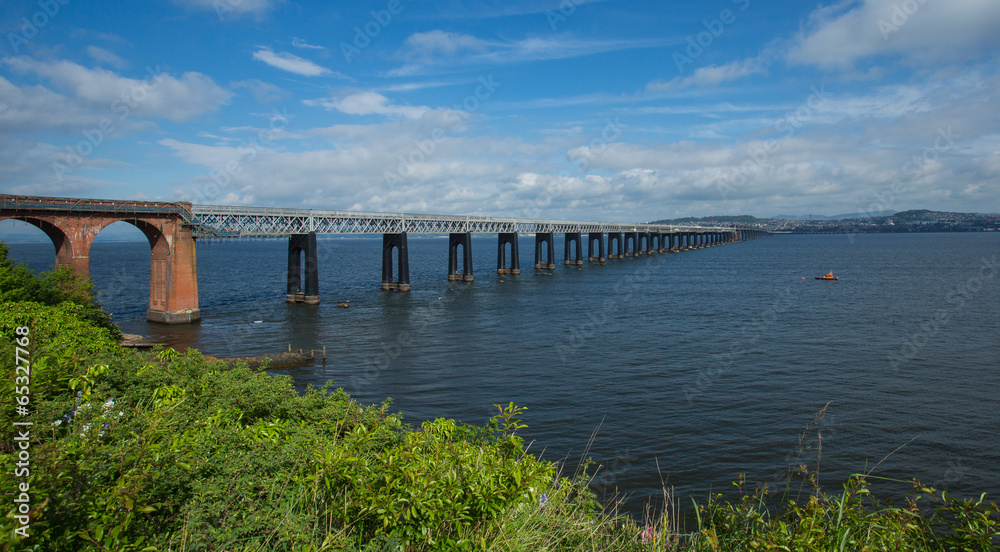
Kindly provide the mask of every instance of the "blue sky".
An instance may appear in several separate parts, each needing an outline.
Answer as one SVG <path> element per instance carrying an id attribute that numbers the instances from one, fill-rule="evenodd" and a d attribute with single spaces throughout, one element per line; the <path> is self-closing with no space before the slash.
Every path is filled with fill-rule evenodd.
<path id="1" fill-rule="evenodd" d="M 719 214 L 829 214 L 918 208 L 980 212 L 1000 212 L 1000 5 L 994 0 L 860 0 L 818 3 L 747 0 L 664 2 L 580 0 L 503 2 L 392 0 L 329 3 L 286 0 L 191 0 L 120 2 L 37 0 L 0 6 L 0 189 L 3 193 L 193 201 L 199 203 L 592 220 L 636 220 Z"/>

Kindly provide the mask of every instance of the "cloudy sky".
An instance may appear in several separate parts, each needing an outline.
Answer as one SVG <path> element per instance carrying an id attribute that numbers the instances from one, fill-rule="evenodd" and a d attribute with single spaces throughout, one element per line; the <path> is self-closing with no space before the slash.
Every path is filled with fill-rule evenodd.
<path id="1" fill-rule="evenodd" d="M 995 0 L 694 1 L 498 0 L 316 2 L 305 0 L 146 0 L 131 2 L 36 0 L 2 3 L 0 17 L 0 192 L 7 193 L 355 210 L 630 221 L 717 214 L 827 214 L 919 208 L 979 212 L 1000 212 L 1000 4 Z"/>

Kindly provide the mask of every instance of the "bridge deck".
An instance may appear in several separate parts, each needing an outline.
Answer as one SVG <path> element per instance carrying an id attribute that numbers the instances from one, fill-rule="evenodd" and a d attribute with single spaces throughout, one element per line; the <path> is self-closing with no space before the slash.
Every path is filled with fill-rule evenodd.
<path id="1" fill-rule="evenodd" d="M 197 237 L 277 237 L 314 232 L 318 234 L 345 234 L 412 233 L 531 233 L 552 232 L 556 233 L 577 232 L 721 232 L 734 229 L 721 227 L 678 226 L 637 223 L 567 221 L 494 217 L 312 210 L 272 208 L 193 205 L 191 209 Z"/>
<path id="2" fill-rule="evenodd" d="M 62 211 L 131 215 L 156 214 L 178 215 L 191 225 L 194 237 L 238 238 L 284 237 L 314 232 L 320 234 L 437 233 L 535 233 L 550 232 L 557 233 L 578 232 L 583 233 L 656 232 L 661 233 L 734 231 L 739 227 L 716 227 L 665 225 L 628 222 L 590 222 L 494 217 L 343 211 L 281 208 L 204 205 L 180 203 L 37 197 L 2 195 L 0 199 L 0 208 L 5 210 Z"/>

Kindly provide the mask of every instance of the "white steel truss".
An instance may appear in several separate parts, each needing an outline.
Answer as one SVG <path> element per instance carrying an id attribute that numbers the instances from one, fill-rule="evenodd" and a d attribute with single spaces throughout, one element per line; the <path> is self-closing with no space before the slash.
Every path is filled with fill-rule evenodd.
<path id="1" fill-rule="evenodd" d="M 268 238 L 311 233 L 326 234 L 433 233 L 598 233 L 622 233 L 637 232 L 670 233 L 691 232 L 695 233 L 730 232 L 739 229 L 732 227 L 682 226 L 638 223 L 586 222 L 491 217 L 312 210 L 275 208 L 192 205 L 190 221 L 196 237 L 231 238 Z"/>
<path id="2" fill-rule="evenodd" d="M 414 214 L 204 205 L 176 203 L 43 197 L 0 194 L 0 210 L 11 214 L 42 211 L 121 216 L 125 219 L 146 216 L 179 216 L 192 226 L 193 236 L 204 238 L 276 238 L 313 232 L 320 234 L 455 233 L 633 233 L 721 233 L 752 229 L 745 226 L 720 227 L 664 225 L 639 223 L 586 222 L 471 216 Z"/>

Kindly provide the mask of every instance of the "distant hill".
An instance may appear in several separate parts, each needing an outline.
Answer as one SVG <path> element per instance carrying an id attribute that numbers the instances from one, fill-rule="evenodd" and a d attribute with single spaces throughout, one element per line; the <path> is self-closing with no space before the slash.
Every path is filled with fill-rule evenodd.
<path id="1" fill-rule="evenodd" d="M 830 216 L 812 214 L 810 215 L 777 215 L 770 218 L 778 220 L 800 220 L 804 221 L 813 220 L 835 220 L 850 219 L 892 216 L 897 212 L 889 210 L 866 213 L 853 213 Z"/>
<path id="2" fill-rule="evenodd" d="M 956 217 L 969 216 L 969 214 L 962 213 L 942 212 L 923 209 L 918 210 L 910 210 L 893 214 L 893 221 L 900 223 L 922 221 L 942 220 Z"/>
<path id="3" fill-rule="evenodd" d="M 754 223 L 765 222 L 769 220 L 755 217 L 750 215 L 716 215 L 718 216 L 696 217 L 688 217 L 673 219 L 664 219 L 650 222 L 650 224 L 676 224 L 711 223 L 733 223 L 750 224 Z"/>

